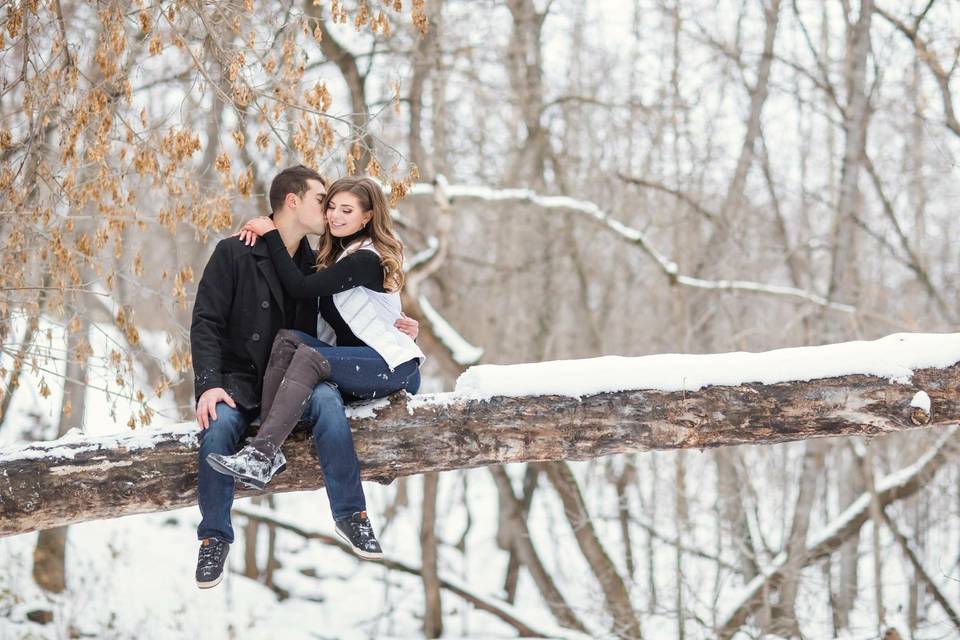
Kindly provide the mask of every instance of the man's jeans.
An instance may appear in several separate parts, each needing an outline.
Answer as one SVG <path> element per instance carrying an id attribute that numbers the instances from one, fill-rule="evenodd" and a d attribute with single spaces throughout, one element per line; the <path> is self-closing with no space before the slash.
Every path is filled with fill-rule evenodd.
<path id="1" fill-rule="evenodd" d="M 331 368 L 330 380 L 338 387 L 348 401 L 357 399 L 366 400 L 385 397 L 400 390 L 406 390 L 412 395 L 418 391 L 420 384 L 419 361 L 415 358 L 401 364 L 391 371 L 384 359 L 370 346 L 354 347 L 341 347 L 333 346 L 303 332 L 295 331 L 298 336 L 305 343 L 314 348 L 330 362 Z"/>
<path id="2" fill-rule="evenodd" d="M 316 387 L 308 401 L 302 420 L 311 425 L 315 449 L 323 472 L 331 511 L 335 520 L 346 518 L 355 512 L 366 510 L 365 499 L 360 480 L 359 465 L 341 394 L 331 384 L 323 383 Z M 234 478 L 219 473 L 206 463 L 206 457 L 212 452 L 231 456 L 241 448 L 242 440 L 255 413 L 233 408 L 219 402 L 216 406 L 217 419 L 210 422 L 210 426 L 200 432 L 198 498 L 202 519 L 198 529 L 198 539 L 213 537 L 229 543 L 235 541 L 230 515 L 234 494 Z"/>

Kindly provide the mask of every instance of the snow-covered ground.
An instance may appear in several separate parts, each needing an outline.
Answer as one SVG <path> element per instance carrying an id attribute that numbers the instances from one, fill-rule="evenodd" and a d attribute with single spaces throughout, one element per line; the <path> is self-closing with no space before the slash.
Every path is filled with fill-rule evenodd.
<path id="1" fill-rule="evenodd" d="M 196 508 L 78 524 L 70 527 L 67 554 L 68 591 L 60 596 L 48 597 L 35 586 L 30 573 L 35 533 L 0 539 L 0 639 L 85 637 L 156 639 L 201 637 L 209 640 L 240 638 L 407 638 L 421 636 L 422 586 L 417 577 L 354 558 L 339 549 L 280 530 L 277 535 L 279 568 L 274 583 L 292 595 L 284 600 L 262 584 L 244 577 L 243 517 L 234 518 L 238 539 L 230 551 L 228 576 L 214 589 L 199 591 L 193 583 L 196 554 L 195 527 L 200 518 Z M 507 555 L 496 547 L 496 491 L 483 470 L 446 475 L 439 501 L 442 574 L 458 580 L 480 595 L 499 597 Z M 610 637 L 601 615 L 601 598 L 552 494 L 542 493 L 529 518 L 537 549 L 565 595 L 598 636 Z M 418 506 L 415 502 L 388 523 L 383 514 L 396 489 L 366 484 L 370 510 L 387 554 L 419 565 Z M 511 626 L 444 591 L 445 637 L 494 638 L 517 637 Z M 304 529 L 332 533 L 329 511 L 322 491 L 275 496 L 277 517 L 295 522 Z M 589 483 L 587 476 L 598 473 L 600 464 L 582 462 L 576 469 L 593 494 L 587 497 L 596 506 L 595 524 L 619 567 L 623 559 L 610 492 Z M 528 577 L 522 573 L 517 607 L 527 622 L 550 628 L 556 625 Z M 676 621 L 671 614 L 672 590 L 660 591 L 662 615 L 644 617 L 644 637 L 656 640 L 677 637 Z M 817 566 L 800 595 L 801 610 L 827 612 L 826 585 Z M 707 562 L 687 557 L 684 570 L 686 598 L 711 585 L 714 573 Z M 662 586 L 673 583 L 675 554 L 666 544 L 655 545 L 654 569 Z M 867 596 L 854 613 L 852 628 L 843 638 L 855 639 L 875 637 Z M 687 544 L 710 550 L 714 533 L 705 512 L 684 535 Z M 704 454 L 688 454 L 690 492 L 710 491 L 713 475 L 694 471 Z M 722 582 L 721 600 L 715 603 L 721 615 L 735 605 L 745 586 L 728 578 Z M 56 622 L 43 626 L 27 620 L 26 614 L 34 609 L 53 609 Z M 885 584 L 901 590 L 908 580 L 889 562 Z M 641 593 L 646 580 L 639 537 L 635 548 L 640 566 L 633 585 Z M 712 638 L 709 631 L 687 619 L 687 637 Z M 950 629 L 948 620 L 916 637 L 943 637 Z M 664 505 L 656 524 L 668 532 L 673 505 Z M 467 507 L 471 521 L 464 554 L 453 547 L 465 530 Z M 861 588 L 865 594 L 871 587 L 869 558 L 864 556 Z M 827 619 L 821 626 L 807 629 L 811 637 L 828 637 Z M 263 568 L 266 533 L 261 531 L 259 566 Z M 412 479 L 410 496 L 418 496 L 419 479 Z M 675 454 L 658 454 L 663 465 Z M 892 621 L 904 616 L 894 610 Z"/>
<path id="2" fill-rule="evenodd" d="M 234 518 L 238 536 L 229 556 L 230 573 L 218 588 L 197 590 L 193 578 L 197 548 L 195 529 L 200 517 L 196 507 L 159 514 L 148 514 L 70 526 L 67 555 L 68 592 L 54 599 L 45 595 L 34 585 L 30 572 L 35 533 L 0 540 L 0 562 L 5 568 L 0 580 L 0 638 L 69 637 L 71 627 L 87 637 L 154 638 L 358 638 L 409 637 L 418 635 L 423 599 L 419 579 L 406 573 L 390 573 L 379 564 L 357 560 L 339 549 L 280 531 L 277 536 L 279 569 L 274 583 L 294 596 L 281 601 L 271 589 L 241 575 L 244 569 L 243 518 Z M 386 525 L 381 512 L 390 489 L 368 485 L 371 512 L 387 552 L 419 565 L 418 536 L 408 510 Z M 325 497 L 322 492 L 276 496 L 278 516 L 291 517 L 304 528 L 333 532 Z M 472 611 L 446 595 L 450 615 L 445 620 L 451 635 L 503 637 L 514 635 L 511 628 L 487 613 Z M 460 553 L 446 548 L 444 570 L 475 587 L 492 574 L 487 553 L 471 553 L 475 567 L 461 566 Z M 45 627 L 26 620 L 27 611 L 53 607 L 56 622 Z M 492 539 L 491 528 L 477 526 L 470 543 Z M 551 625 L 550 617 L 530 611 L 530 618 Z M 455 533 L 456 520 L 443 523 L 447 535 Z M 477 525 L 491 524 L 489 513 Z M 261 534 L 261 552 L 265 547 L 266 534 Z"/>

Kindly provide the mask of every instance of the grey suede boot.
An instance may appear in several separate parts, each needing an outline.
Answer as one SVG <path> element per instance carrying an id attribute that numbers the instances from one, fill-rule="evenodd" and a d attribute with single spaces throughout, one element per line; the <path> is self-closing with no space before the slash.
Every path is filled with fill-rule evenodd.
<path id="1" fill-rule="evenodd" d="M 258 433 L 240 452 L 230 456 L 211 454 L 206 458 L 209 465 L 218 472 L 228 475 L 256 488 L 263 489 L 273 476 L 285 468 L 285 459 L 280 449 L 282 444 L 301 418 L 307 401 L 316 386 L 330 376 L 330 363 L 324 356 L 306 344 L 299 344 L 278 387 L 269 413 L 262 423 Z"/>
<path id="2" fill-rule="evenodd" d="M 270 356 L 264 374 L 261 397 L 261 410 L 260 415 L 262 423 L 268 415 L 281 382 L 299 345 L 304 343 L 303 338 L 296 332 L 286 329 L 281 329 L 276 335 L 271 350 Z"/>

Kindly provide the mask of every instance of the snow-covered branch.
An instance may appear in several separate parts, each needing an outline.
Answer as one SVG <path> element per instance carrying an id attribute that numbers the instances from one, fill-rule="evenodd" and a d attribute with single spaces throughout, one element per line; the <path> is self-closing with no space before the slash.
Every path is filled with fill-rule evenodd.
<path id="1" fill-rule="evenodd" d="M 427 245 L 425 248 L 411 256 L 409 259 L 404 261 L 404 270 L 408 272 L 416 270 L 422 265 L 427 263 L 437 255 L 439 250 L 439 240 L 434 236 L 430 236 L 427 241 Z"/>
<path id="2" fill-rule="evenodd" d="M 435 336 L 446 348 L 455 362 L 462 366 L 469 366 L 478 363 L 483 356 L 484 350 L 471 344 L 460 335 L 454 328 L 432 305 L 424 295 L 419 295 L 418 301 L 424 317 L 429 324 L 431 330 Z"/>
<path id="3" fill-rule="evenodd" d="M 445 177 L 438 174 L 431 189 L 438 212 L 436 235 L 428 238 L 427 247 L 415 254 L 404 265 L 407 276 L 404 298 L 404 304 L 409 314 L 426 322 L 424 337 L 428 342 L 433 337 L 442 349 L 444 357 L 449 357 L 448 368 L 453 370 L 455 375 L 465 367 L 479 362 L 483 354 L 483 350 L 468 343 L 452 325 L 440 314 L 420 291 L 420 284 L 441 267 L 447 256 L 449 247 L 449 236 L 452 226 L 452 209 L 448 193 L 449 186 Z"/>
<path id="4" fill-rule="evenodd" d="M 856 308 L 850 305 L 834 302 L 812 292 L 794 287 L 741 280 L 711 280 L 679 274 L 678 265 L 658 250 L 648 236 L 642 231 L 619 221 L 594 202 L 563 196 L 545 196 L 528 189 L 496 189 L 484 186 L 462 185 L 445 185 L 446 196 L 451 199 L 473 199 L 492 202 L 503 201 L 515 201 L 526 202 L 545 209 L 556 209 L 581 215 L 611 231 L 622 240 L 637 246 L 652 259 L 667 278 L 673 283 L 694 288 L 722 291 L 732 291 L 793 298 L 844 313 L 856 313 Z M 408 193 L 408 197 L 425 196 L 434 196 L 434 186 L 426 183 L 416 183 Z"/>

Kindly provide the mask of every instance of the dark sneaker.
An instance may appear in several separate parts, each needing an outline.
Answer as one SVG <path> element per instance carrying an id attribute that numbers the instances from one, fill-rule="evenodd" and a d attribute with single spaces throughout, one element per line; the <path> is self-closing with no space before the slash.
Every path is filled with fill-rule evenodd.
<path id="1" fill-rule="evenodd" d="M 253 444 L 249 444 L 240 451 L 233 455 L 209 454 L 206 459 L 207 463 L 215 470 L 225 475 L 231 476 L 249 486 L 263 490 L 272 477 L 286 469 L 286 460 L 280 449 L 276 449 L 272 457 L 256 448 Z"/>
<path id="2" fill-rule="evenodd" d="M 383 552 L 375 536 L 370 522 L 365 511 L 354 513 L 351 517 L 336 521 L 336 533 L 350 545 L 353 552 L 358 556 L 365 559 L 374 560 L 383 558 Z"/>
<path id="3" fill-rule="evenodd" d="M 216 538 L 206 538 L 201 541 L 196 571 L 196 582 L 198 587 L 202 589 L 216 587 L 222 580 L 224 567 L 229 550 L 229 544 Z"/>

